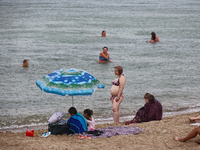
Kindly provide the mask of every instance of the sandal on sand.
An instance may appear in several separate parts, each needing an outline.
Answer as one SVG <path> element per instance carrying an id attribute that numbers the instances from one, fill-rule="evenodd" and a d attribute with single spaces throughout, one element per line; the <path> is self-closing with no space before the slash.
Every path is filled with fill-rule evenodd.
<path id="1" fill-rule="evenodd" d="M 89 135 L 85 136 L 84 137 L 80 135 L 79 137 L 78 135 L 78 139 L 82 139 L 86 138 L 87 139 L 91 139 L 91 137 Z"/>
<path id="2" fill-rule="evenodd" d="M 83 139 L 84 137 L 80 135 L 79 137 L 78 135 L 78 139 Z"/>
<path id="3" fill-rule="evenodd" d="M 44 133 L 40 136 L 43 137 L 47 137 L 52 133 L 50 132 L 46 132 L 48 133 Z"/>
<path id="4" fill-rule="evenodd" d="M 88 135 L 83 138 L 91 139 L 92 138 Z"/>
<path id="5" fill-rule="evenodd" d="M 200 145 L 200 140 L 199 142 L 197 141 L 195 142 L 199 145 Z"/>
<path id="6" fill-rule="evenodd" d="M 131 120 L 133 121 L 127 122 L 124 124 L 127 125 L 135 123 L 135 121 Z"/>
<path id="7" fill-rule="evenodd" d="M 125 122 L 125 125 L 129 125 L 129 122 Z"/>
<path id="8" fill-rule="evenodd" d="M 200 145 L 200 139 L 196 141 L 194 142 Z"/>

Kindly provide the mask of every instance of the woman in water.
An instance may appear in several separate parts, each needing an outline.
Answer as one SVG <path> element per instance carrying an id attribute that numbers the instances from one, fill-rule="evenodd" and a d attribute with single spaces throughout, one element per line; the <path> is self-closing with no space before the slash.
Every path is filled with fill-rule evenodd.
<path id="1" fill-rule="evenodd" d="M 104 37 L 106 36 L 106 32 L 107 31 L 103 30 L 101 36 Z"/>
<path id="2" fill-rule="evenodd" d="M 151 35 L 152 36 L 150 41 L 149 42 L 149 43 L 153 43 L 160 42 L 160 40 L 158 36 L 156 36 L 155 32 L 152 32 Z"/>
<path id="3" fill-rule="evenodd" d="M 108 51 L 108 48 L 107 47 L 103 47 L 103 52 L 101 52 L 99 56 L 99 60 L 98 63 L 103 63 L 112 62 L 110 59 Z"/>
<path id="4" fill-rule="evenodd" d="M 123 68 L 120 66 L 116 66 L 115 69 L 115 75 L 117 75 L 117 78 L 113 81 L 112 82 L 113 85 L 112 86 L 110 92 L 111 96 L 110 99 L 112 102 L 112 107 L 113 113 L 114 123 L 118 123 L 119 121 L 120 114 L 119 110 L 119 106 L 123 100 L 124 99 L 124 95 L 123 91 L 126 80 L 123 74 L 122 75 L 123 71 Z"/>

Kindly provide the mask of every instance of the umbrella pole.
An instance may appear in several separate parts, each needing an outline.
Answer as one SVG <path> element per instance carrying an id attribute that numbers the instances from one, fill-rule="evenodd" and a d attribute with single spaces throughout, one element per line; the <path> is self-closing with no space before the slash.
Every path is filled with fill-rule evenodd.
<path id="1" fill-rule="evenodd" d="M 72 106 L 74 106 L 73 97 L 72 95 Z"/>

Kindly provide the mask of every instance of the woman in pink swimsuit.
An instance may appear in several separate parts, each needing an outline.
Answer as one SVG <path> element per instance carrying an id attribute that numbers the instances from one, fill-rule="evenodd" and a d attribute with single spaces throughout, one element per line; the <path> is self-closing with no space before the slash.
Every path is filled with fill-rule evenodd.
<path id="1" fill-rule="evenodd" d="M 121 66 L 116 66 L 115 69 L 115 75 L 117 75 L 117 78 L 113 81 L 112 82 L 113 85 L 110 92 L 111 94 L 110 100 L 112 101 L 112 107 L 113 113 L 114 123 L 118 123 L 119 121 L 120 114 L 119 110 L 119 106 L 121 102 L 122 102 L 124 98 L 124 94 L 123 91 L 126 80 L 124 76 L 122 75 L 123 69 Z"/>
<path id="2" fill-rule="evenodd" d="M 199 134 L 200 136 L 200 126 L 197 127 L 195 127 L 191 132 L 190 130 L 190 134 L 189 132 L 187 136 L 186 134 L 186 136 L 181 138 L 179 137 L 174 137 L 172 138 L 176 141 L 184 142 L 191 139 L 195 137 Z M 189 118 L 189 121 L 192 123 L 200 123 L 200 116 L 195 117 Z M 197 140 L 196 143 L 200 144 L 199 140 L 198 142 Z"/>

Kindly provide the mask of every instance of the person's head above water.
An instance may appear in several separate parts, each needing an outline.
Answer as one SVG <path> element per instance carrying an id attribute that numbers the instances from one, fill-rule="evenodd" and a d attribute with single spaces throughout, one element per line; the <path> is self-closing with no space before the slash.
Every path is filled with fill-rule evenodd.
<path id="1" fill-rule="evenodd" d="M 154 41 L 155 41 L 156 37 L 156 36 L 155 32 L 152 32 L 151 34 Z"/>
<path id="2" fill-rule="evenodd" d="M 107 47 L 103 47 L 103 53 L 107 53 L 108 49 Z"/>
<path id="3" fill-rule="evenodd" d="M 29 63 L 27 59 L 26 58 L 23 62 L 23 67 L 28 67 Z"/>
<path id="4" fill-rule="evenodd" d="M 101 36 L 106 36 L 106 32 L 107 31 L 103 30 Z"/>

